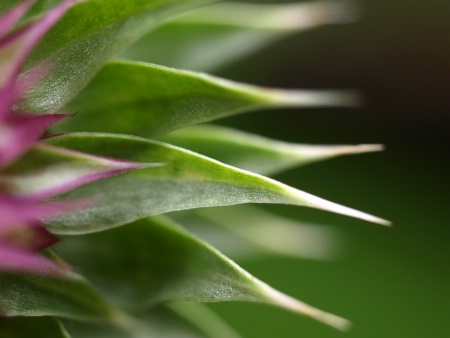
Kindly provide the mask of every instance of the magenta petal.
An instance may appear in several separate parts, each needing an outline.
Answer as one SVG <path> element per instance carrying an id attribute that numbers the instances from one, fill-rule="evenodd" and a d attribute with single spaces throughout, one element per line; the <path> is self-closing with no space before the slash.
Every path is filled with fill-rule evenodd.
<path id="1" fill-rule="evenodd" d="M 72 176 L 68 176 L 63 179 L 56 181 L 54 185 L 32 193 L 28 195 L 37 198 L 41 198 L 41 199 L 64 193 L 86 184 L 102 179 L 118 175 L 129 171 L 151 167 L 160 164 L 153 164 L 139 163 L 102 157 L 79 153 L 83 158 L 87 161 L 91 160 L 93 164 L 92 168 L 86 167 L 86 171 L 82 173 L 77 173 Z M 78 153 L 78 152 L 71 151 L 64 149 L 63 151 L 74 153 Z"/>
<path id="2" fill-rule="evenodd" d="M 0 215 L 2 216 L 0 219 L 0 231 L 3 232 L 8 231 L 13 228 L 18 224 L 28 224 L 34 222 L 39 215 L 43 213 L 46 214 L 45 210 L 41 210 L 42 206 L 33 200 L 22 198 L 15 198 L 10 196 L 0 195 Z"/>
<path id="3" fill-rule="evenodd" d="M 7 37 L 7 38 L 0 41 L 0 48 L 5 47 L 13 42 L 20 40 L 20 47 L 16 50 L 15 55 L 9 68 L 9 72 L 3 82 L 5 86 L 14 82 L 25 62 L 27 57 L 40 41 L 43 37 L 64 14 L 67 10 L 76 0 L 67 0 L 62 3 L 50 11 L 42 18 L 35 23 L 31 24 Z"/>
<path id="4" fill-rule="evenodd" d="M 11 83 L 7 83 L 4 87 L 0 89 L 0 123 L 4 121 L 10 113 L 13 104 L 17 98 L 18 96 L 18 91 L 15 85 Z M 1 143 L 1 132 L 0 134 L 0 145 Z"/>
<path id="5" fill-rule="evenodd" d="M 5 35 L 9 33 L 11 29 L 20 19 L 33 3 L 35 1 L 26 1 L 21 4 L 15 7 L 9 11 L 1 17 L 0 18 L 0 39 L 2 39 Z"/>
<path id="6" fill-rule="evenodd" d="M 0 229 L 0 242 L 31 253 L 37 253 L 57 243 L 59 239 L 51 233 L 38 221 L 33 224 L 23 224 L 14 226 L 4 229 Z"/>
<path id="7" fill-rule="evenodd" d="M 3 232 L 8 231 L 13 228 L 18 224 L 35 224 L 38 219 L 48 219 L 55 216 L 84 208 L 88 205 L 90 205 L 90 201 L 51 202 L 41 202 L 32 198 L 6 196 L 4 195 L 0 195 L 0 233 Z"/>
<path id="8" fill-rule="evenodd" d="M 57 264 L 48 259 L 47 259 L 40 255 L 23 251 L 14 247 L 0 243 L 0 271 L 19 272 L 46 275 L 62 275 L 67 269 L 67 267 Z"/>
<path id="9" fill-rule="evenodd" d="M 52 72 L 55 66 L 55 62 L 48 59 L 44 59 L 37 64 L 23 72 L 17 77 L 14 85 L 16 90 L 14 94 L 15 98 L 13 102 L 18 103 L 29 93 L 47 78 Z"/>
<path id="10" fill-rule="evenodd" d="M 39 223 L 34 225 L 30 228 L 32 231 L 34 236 L 31 239 L 26 245 L 29 250 L 33 252 L 39 252 L 52 246 L 61 240 L 60 239 L 48 231 L 42 224 L 43 223 Z"/>
<path id="11" fill-rule="evenodd" d="M 62 114 L 48 114 L 46 115 L 13 115 L 8 118 L 3 125 L 0 123 L 0 168 L 7 165 L 16 159 L 26 151 L 39 137 L 45 129 L 67 116 Z"/>

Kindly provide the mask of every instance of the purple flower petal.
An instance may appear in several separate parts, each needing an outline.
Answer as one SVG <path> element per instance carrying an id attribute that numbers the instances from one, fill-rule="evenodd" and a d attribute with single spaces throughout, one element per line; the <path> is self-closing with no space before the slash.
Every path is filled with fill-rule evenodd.
<path id="1" fill-rule="evenodd" d="M 8 117 L 2 125 L 0 122 L 0 168 L 9 164 L 23 154 L 31 145 L 35 143 L 44 130 L 68 115 L 60 114 L 34 115 L 20 115 L 16 114 Z"/>
<path id="2" fill-rule="evenodd" d="M 41 222 L 37 221 L 32 224 L 17 226 L 11 226 L 8 228 L 0 228 L 0 243 L 6 244 L 25 251 L 33 253 L 37 253 L 57 243 L 60 240 L 46 229 Z"/>
<path id="3" fill-rule="evenodd" d="M 33 3 L 35 1 L 26 1 L 21 4 L 15 7 L 9 11 L 1 17 L 0 18 L 0 39 L 1 39 L 7 34 L 11 31 L 12 27 L 16 24 Z"/>
<path id="4" fill-rule="evenodd" d="M 148 168 L 161 165 L 160 163 L 141 163 L 88 154 L 82 152 L 49 145 L 44 143 L 40 143 L 30 148 L 30 153 L 32 157 L 37 156 L 41 159 L 41 163 L 37 164 L 33 160 L 29 160 L 26 156 L 7 172 L 0 176 L 0 186 L 7 190 L 9 194 L 18 197 L 24 197 L 33 198 L 37 200 L 44 199 L 67 192 L 80 186 L 97 180 L 106 178 L 124 173 L 133 170 Z"/>
<path id="5" fill-rule="evenodd" d="M 47 78 L 52 72 L 55 66 L 56 62 L 53 60 L 46 58 L 37 64 L 23 72 L 17 77 L 14 85 L 15 89 L 15 99 L 13 102 L 16 104 L 20 103 L 20 100 L 26 97 L 27 94 L 29 93 Z"/>
<path id="6" fill-rule="evenodd" d="M 31 227 L 33 234 L 32 238 L 26 243 L 26 248 L 34 252 L 39 252 L 52 246 L 61 240 L 54 235 L 45 228 L 42 223 L 38 222 Z"/>
<path id="7" fill-rule="evenodd" d="M 42 206 L 35 201 L 30 199 L 24 198 L 15 198 L 10 196 L 4 195 L 0 195 L 0 215 L 2 216 L 0 219 L 0 228 L 3 232 L 8 230 L 18 224 L 24 224 L 31 223 L 36 220 L 37 216 L 42 214 L 42 213 L 46 214 L 46 211 L 41 209 Z"/>
<path id="8" fill-rule="evenodd" d="M 4 88 L 0 89 L 0 123 L 6 119 L 10 113 L 11 109 L 11 108 L 17 97 L 17 90 L 16 86 L 12 83 L 7 83 Z M 1 143 L 1 134 L 0 132 L 0 145 Z M 0 85 L 1 83 L 1 77 L 0 79 Z"/>
<path id="9" fill-rule="evenodd" d="M 0 271 L 19 272 L 47 275 L 63 275 L 67 270 L 67 266 L 60 264 L 58 264 L 38 254 L 27 252 L 5 244 L 0 243 Z"/>
<path id="10" fill-rule="evenodd" d="M 19 83 L 18 76 L 28 56 L 42 38 L 76 0 L 67 0 L 49 12 L 41 19 L 15 32 L 10 33 L 20 19 L 30 7 L 34 1 L 28 0 L 10 10 L 0 18 L 0 53 L 3 57 L 0 62 L 0 169 L 10 164 L 20 156 L 32 145 L 36 142 L 45 129 L 66 116 L 53 114 L 36 116 L 13 113 L 12 108 L 22 93 L 38 83 L 48 74 L 48 69 L 38 69 Z M 10 195 L 9 187 L 0 185 L 0 271 L 7 271 L 46 274 L 60 274 L 68 268 L 36 254 L 40 251 L 54 244 L 58 239 L 45 229 L 44 225 L 37 219 L 50 217 L 76 209 L 88 202 L 80 201 L 69 203 L 41 202 L 41 198 L 29 196 L 21 197 Z"/>
<path id="11" fill-rule="evenodd" d="M 75 210 L 78 210 L 85 207 L 90 204 L 90 201 L 53 202 L 42 202 L 37 199 L 26 197 L 17 197 L 0 194 L 0 232 L 7 231 L 15 227 L 19 224 L 35 224 L 38 219 L 45 219 Z"/>
<path id="12" fill-rule="evenodd" d="M 66 175 L 62 175 L 53 181 L 51 185 L 43 186 L 34 192 L 29 192 L 28 195 L 37 198 L 46 198 L 72 190 L 80 186 L 102 179 L 118 175 L 129 171 L 147 168 L 161 164 L 154 164 L 140 163 L 92 155 L 72 150 L 46 146 L 54 152 L 80 158 L 83 162 L 76 171 L 71 171 L 70 168 L 65 169 Z"/>
<path id="13" fill-rule="evenodd" d="M 58 182 L 58 184 L 52 187 L 42 191 L 33 196 L 45 198 L 64 193 L 74 189 L 80 186 L 102 179 L 118 175 L 132 170 L 144 168 L 138 164 L 132 163 L 127 166 L 125 165 L 119 166 L 115 169 L 102 170 L 97 172 L 90 173 L 83 176 L 75 177 L 62 182 Z"/>

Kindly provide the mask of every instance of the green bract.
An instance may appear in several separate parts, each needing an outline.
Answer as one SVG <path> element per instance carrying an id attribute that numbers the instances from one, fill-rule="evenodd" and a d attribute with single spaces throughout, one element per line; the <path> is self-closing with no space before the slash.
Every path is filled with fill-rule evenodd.
<path id="1" fill-rule="evenodd" d="M 156 303 L 175 301 L 215 302 L 220 301 L 247 301 L 267 303 L 309 316 L 342 329 L 349 324 L 344 320 L 313 308 L 278 292 L 249 274 L 223 255 L 167 220 L 156 218 L 139 221 L 120 228 L 91 235 L 68 238 L 60 249 L 67 258 L 76 264 L 87 277 L 116 303 L 128 308 L 146 309 Z M 115 267 L 122 266 L 120 270 Z"/>
<path id="2" fill-rule="evenodd" d="M 172 67 L 202 71 L 213 71 L 241 58 L 296 32 L 326 24 L 352 20 L 355 15 L 353 6 L 347 1 L 315 1 L 313 2 L 285 4 L 280 5 L 276 3 L 263 6 L 257 4 L 243 3 L 224 3 L 206 7 L 179 17 L 156 29 L 123 52 L 119 56 L 126 59 L 157 63 Z M 172 53 L 166 53 L 169 48 Z M 171 42 L 175 40 L 176 44 Z"/>
<path id="3" fill-rule="evenodd" d="M 30 111 L 39 112 L 51 111 L 63 105 L 75 97 L 78 92 L 85 86 L 108 59 L 167 18 L 195 7 L 213 1 L 209 0 L 107 0 L 85 0 L 75 4 L 47 36 L 35 51 L 32 56 L 28 66 L 30 71 L 51 71 L 42 82 L 28 94 L 26 99 L 20 107 Z"/>
<path id="4" fill-rule="evenodd" d="M 113 320 L 116 315 L 116 310 L 99 295 L 96 292 L 85 279 L 78 275 L 71 273 L 63 277 L 34 276 L 30 276 L 13 273 L 1 273 L 0 280 L 2 286 L 1 293 L 0 308 L 2 312 L 14 316 L 22 315 L 25 316 L 57 316 L 89 320 L 101 319 L 102 320 Z"/>
<path id="5" fill-rule="evenodd" d="M 135 162 L 145 162 L 151 160 L 165 164 L 159 167 L 140 170 L 90 184 L 63 195 L 64 199 L 76 200 L 94 199 L 93 205 L 49 221 L 49 228 L 58 233 L 81 233 L 97 231 L 124 224 L 146 216 L 181 210 L 203 207 L 222 206 L 246 203 L 266 203 L 289 204 L 317 208 L 384 224 L 384 220 L 325 200 L 295 189 L 271 179 L 226 165 L 219 162 L 177 147 L 155 141 L 135 137 L 106 134 L 73 133 L 48 139 L 47 142 L 57 146 L 105 157 L 121 158 Z M 58 181 L 58 176 L 54 174 L 54 179 Z"/>
<path id="6" fill-rule="evenodd" d="M 172 133 L 162 138 L 166 142 L 192 150 L 220 161 L 248 171 L 264 175 L 272 175 L 291 168 L 344 155 L 355 154 L 382 150 L 382 145 L 362 145 L 352 146 L 348 145 L 328 146 L 297 144 L 293 144 L 269 139 L 264 137 L 226 128 L 209 125 L 203 125 L 185 129 Z"/>
<path id="7" fill-rule="evenodd" d="M 307 107 L 336 105 L 351 106 L 356 104 L 358 98 L 353 92 L 315 91 L 293 91 L 261 88 L 222 79 L 202 73 L 177 70 L 155 65 L 132 62 L 116 61 L 107 64 L 85 90 L 66 108 L 70 111 L 79 110 L 77 118 L 60 124 L 61 131 L 85 131 L 125 133 L 134 135 L 151 136 L 159 135 L 200 123 L 258 109 L 280 107 Z"/>

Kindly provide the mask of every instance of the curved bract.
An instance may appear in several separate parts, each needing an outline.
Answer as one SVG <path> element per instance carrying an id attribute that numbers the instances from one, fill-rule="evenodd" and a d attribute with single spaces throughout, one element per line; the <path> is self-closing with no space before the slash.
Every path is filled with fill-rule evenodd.
<path id="1" fill-rule="evenodd" d="M 164 165 L 158 167 L 140 170 L 93 183 L 75 190 L 62 196 L 63 199 L 93 199 L 93 205 L 81 210 L 49 220 L 48 225 L 51 230 L 58 233 L 80 233 L 98 231 L 127 223 L 146 216 L 160 214 L 172 211 L 204 207 L 231 205 L 245 203 L 266 203 L 289 204 L 317 208 L 364 219 L 368 221 L 386 224 L 384 220 L 322 199 L 265 177 L 227 165 L 192 152 L 166 144 L 135 137 L 107 134 L 74 133 L 48 139 L 48 143 L 62 148 L 66 148 L 106 157 L 122 158 L 134 162 L 145 162 L 151 159 Z"/>

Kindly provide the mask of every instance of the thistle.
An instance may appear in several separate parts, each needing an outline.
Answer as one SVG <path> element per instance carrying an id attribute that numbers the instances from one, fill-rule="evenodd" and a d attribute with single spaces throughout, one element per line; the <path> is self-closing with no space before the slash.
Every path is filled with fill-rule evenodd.
<path id="1" fill-rule="evenodd" d="M 21 191 L 15 188 L 14 179 L 8 179 L 8 167 L 14 166 L 14 162 L 31 149 L 39 147 L 39 138 L 45 130 L 68 115 L 64 114 L 48 114 L 36 115 L 15 111 L 14 107 L 20 100 L 25 91 L 39 84 L 19 82 L 18 77 L 27 57 L 45 34 L 59 19 L 74 1 L 65 1 L 36 22 L 25 26 L 13 32 L 14 27 L 33 2 L 27 1 L 9 11 L 0 18 L 0 48 L 2 74 L 0 80 L 0 169 L 4 172 L 0 172 L 0 270 L 29 272 L 49 274 L 62 273 L 67 266 L 57 264 L 37 254 L 55 243 L 59 240 L 45 228 L 41 219 L 72 211 L 84 203 L 58 203 L 46 201 L 48 198 L 92 181 L 141 167 L 139 165 L 108 159 L 96 158 L 78 154 L 98 163 L 99 168 L 95 171 L 70 178 L 64 184 L 54 185 L 35 191 Z"/>
<path id="2" fill-rule="evenodd" d="M 269 253 L 319 259 L 328 255 L 334 239 L 326 232 L 314 232 L 315 226 L 300 224 L 251 207 L 234 205 L 253 203 L 275 203 L 316 208 L 387 225 L 385 220 L 317 197 L 265 176 L 290 168 L 342 155 L 381 150 L 380 145 L 334 146 L 315 146 L 277 141 L 222 127 L 196 125 L 223 117 L 268 108 L 329 106 L 355 106 L 359 97 L 352 91 L 281 90 L 244 84 L 201 73 L 129 60 L 147 58 L 148 39 L 159 42 L 151 32 L 155 24 L 209 2 L 198 0 L 176 0 L 169 3 L 155 1 L 87 0 L 82 2 L 64 1 L 49 12 L 43 4 L 37 17 L 32 17 L 24 26 L 20 21 L 33 2 L 25 2 L 7 11 L 0 19 L 0 190 L 0 312 L 12 318 L 0 318 L 0 334 L 27 335 L 23 325 L 38 328 L 33 334 L 44 337 L 51 330 L 56 336 L 171 337 L 177 327 L 191 332 L 185 321 L 194 326 L 196 335 L 237 337 L 235 333 L 204 307 L 187 308 L 178 302 L 250 301 L 268 304 L 311 317 L 339 329 L 350 326 L 347 320 L 313 307 L 278 291 L 251 275 L 206 241 L 206 231 L 193 231 L 202 223 L 215 230 L 226 228 L 247 245 Z M 186 28 L 178 32 L 189 31 L 190 25 L 216 25 L 225 33 L 236 34 L 237 28 L 249 32 L 252 47 L 268 43 L 274 38 L 302 29 L 346 19 L 332 1 L 290 6 L 233 5 L 206 8 L 167 24 Z M 159 321 L 161 314 L 167 317 L 171 330 L 161 327 Z M 305 245 L 300 249 L 294 239 L 304 239 Z M 268 25 L 260 24 L 259 16 L 267 18 Z M 120 51 L 122 60 L 109 60 Z M 205 316 L 214 323 L 214 327 L 205 325 Z M 59 235 L 64 238 L 53 249 Z M 224 54 L 223 62 L 230 62 L 230 57 Z M 142 37 L 128 51 L 127 46 Z M 201 47 L 195 58 L 202 58 Z M 271 35 L 261 41 L 262 33 Z"/>

